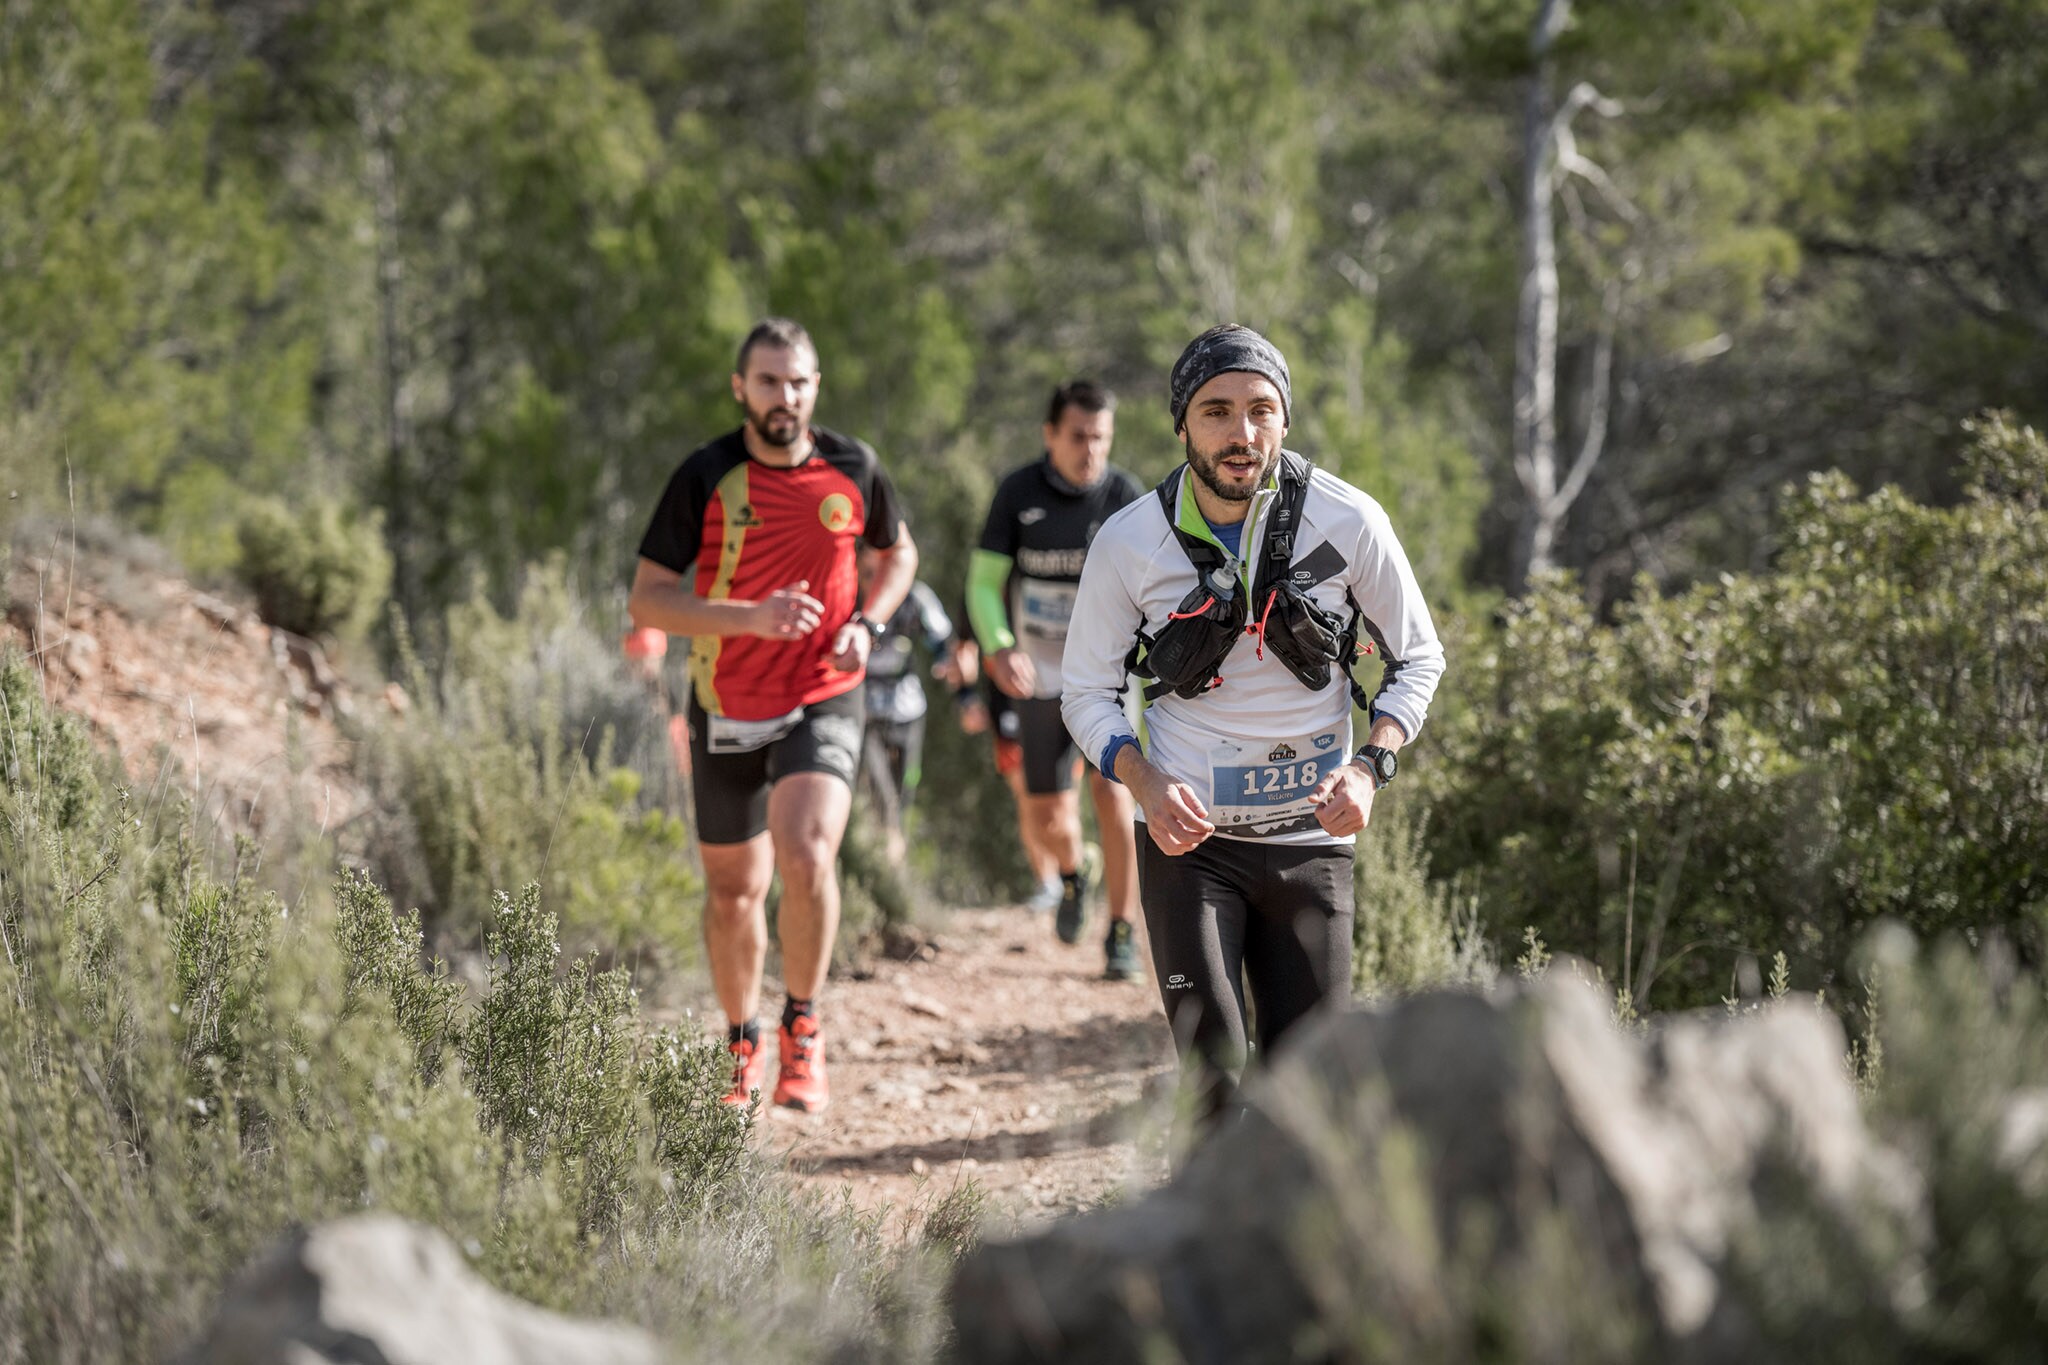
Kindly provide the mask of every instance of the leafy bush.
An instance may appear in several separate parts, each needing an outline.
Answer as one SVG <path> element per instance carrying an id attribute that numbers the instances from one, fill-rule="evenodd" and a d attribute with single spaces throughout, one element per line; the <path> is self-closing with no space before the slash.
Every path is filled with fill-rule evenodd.
<path id="1" fill-rule="evenodd" d="M 727 1064 L 721 1046 L 684 1030 L 647 1034 L 621 976 L 584 961 L 557 976 L 558 940 L 533 888 L 500 906 L 487 987 L 467 1006 L 441 966 L 421 964 L 418 919 L 395 920 L 381 891 L 358 873 L 338 882 L 333 903 L 286 908 L 240 876 L 218 881 L 190 857 L 191 841 L 141 821 L 79 724 L 43 706 L 31 671 L 15 658 L 0 673 L 0 1227 L 8 1228 L 8 1255 L 0 1260 L 0 1360 L 155 1361 L 195 1333 L 226 1277 L 289 1226 L 375 1206 L 445 1229 L 496 1285 L 552 1307 L 630 1317 L 714 1357 L 750 1345 L 765 1358 L 925 1358 L 936 1349 L 936 1253 L 885 1245 L 875 1224 L 797 1196 L 745 1156 L 747 1119 L 716 1102 Z"/>
<path id="2" fill-rule="evenodd" d="M 1357 840 L 1354 870 L 1353 993 L 1367 999 L 1442 985 L 1490 983 L 1498 971 L 1483 933 L 1476 903 L 1431 880 L 1424 834 L 1426 815 L 1399 801 L 1376 807 L 1374 822 Z"/>
<path id="3" fill-rule="evenodd" d="M 380 514 L 355 517 L 332 500 L 315 498 L 296 514 L 277 499 L 254 500 L 244 508 L 235 528 L 240 553 L 235 575 L 255 595 L 261 617 L 271 624 L 303 636 L 352 635 L 365 626 L 383 603 L 391 583 L 392 563 L 383 540 Z"/>
<path id="4" fill-rule="evenodd" d="M 368 733 L 357 768 L 370 788 L 375 815 L 358 848 L 375 876 L 401 903 L 421 906 L 429 929 L 473 939 L 487 922 L 495 889 L 538 881 L 573 942 L 650 966 L 678 966 L 696 960 L 701 893 L 686 827 L 668 808 L 678 797 L 664 722 L 640 684 L 626 675 L 614 644 L 589 623 L 557 564 L 533 572 L 512 617 L 477 599 L 449 616 L 447 658 L 437 681 L 414 659 L 409 666 L 414 707 Z"/>
<path id="5" fill-rule="evenodd" d="M 1671 1007 L 1720 999 L 1737 958 L 1787 950 L 1800 981 L 1843 983 L 1852 946 L 1876 919 L 1893 917 L 1924 933 L 2006 931 L 2033 963 L 2048 957 L 2048 776 L 2038 762 L 2048 736 L 2048 550 L 2048 441 L 1994 416 L 1970 425 L 1970 495 L 1957 508 L 1923 508 L 1890 489 L 1859 499 L 1841 476 L 1817 476 L 1788 501 L 1775 573 L 1721 579 L 1667 599 L 1645 587 L 1603 628 L 1566 582 L 1554 579 L 1511 608 L 1496 642 L 1459 657 L 1459 686 L 1468 706 L 1435 733 L 1441 757 L 1423 776 L 1433 796 L 1429 849 L 1434 871 L 1475 893 L 1497 940 L 1532 925 L 1554 948 L 1588 957 L 1644 1004 Z"/>

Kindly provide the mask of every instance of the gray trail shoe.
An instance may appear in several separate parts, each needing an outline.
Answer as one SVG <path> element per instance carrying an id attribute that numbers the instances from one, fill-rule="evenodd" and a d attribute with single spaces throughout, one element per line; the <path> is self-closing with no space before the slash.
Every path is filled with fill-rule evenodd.
<path id="1" fill-rule="evenodd" d="M 1133 981 L 1141 979 L 1144 974 L 1136 946 L 1133 926 L 1129 921 L 1111 920 L 1105 943 L 1105 978 L 1116 981 Z"/>

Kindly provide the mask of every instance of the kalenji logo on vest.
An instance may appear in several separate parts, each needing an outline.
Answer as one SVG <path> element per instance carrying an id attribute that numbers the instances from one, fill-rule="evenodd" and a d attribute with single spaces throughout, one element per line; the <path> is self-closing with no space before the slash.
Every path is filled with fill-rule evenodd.
<path id="1" fill-rule="evenodd" d="M 1296 750 L 1288 744 L 1280 743 L 1269 754 L 1269 762 L 1277 763 L 1290 761 L 1296 758 Z"/>
<path id="2" fill-rule="evenodd" d="M 764 521 L 756 515 L 750 503 L 740 505 L 731 518 L 731 523 L 734 527 L 744 529 L 754 529 L 765 525 Z"/>
<path id="3" fill-rule="evenodd" d="M 840 493 L 833 493 L 822 499 L 819 508 L 819 519 L 826 529 L 835 534 L 846 530 L 851 524 L 853 517 L 853 505 L 850 498 Z"/>

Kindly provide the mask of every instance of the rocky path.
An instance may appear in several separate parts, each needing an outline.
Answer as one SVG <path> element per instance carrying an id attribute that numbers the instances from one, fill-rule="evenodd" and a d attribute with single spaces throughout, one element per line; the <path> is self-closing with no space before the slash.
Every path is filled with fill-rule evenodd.
<path id="1" fill-rule="evenodd" d="M 1164 1177 L 1171 1048 L 1153 984 L 1103 981 L 1099 910 L 1082 945 L 1068 949 L 1054 938 L 1049 917 L 997 909 L 955 911 L 911 961 L 880 960 L 852 976 L 833 980 L 825 1007 L 833 1106 L 821 1116 L 764 1110 L 759 1138 L 763 1151 L 784 1157 L 802 1178 L 826 1190 L 846 1192 L 858 1206 L 905 1218 L 967 1179 L 980 1184 L 995 1222 L 1029 1222 L 1101 1201 L 1132 1184 L 1149 1185 Z"/>

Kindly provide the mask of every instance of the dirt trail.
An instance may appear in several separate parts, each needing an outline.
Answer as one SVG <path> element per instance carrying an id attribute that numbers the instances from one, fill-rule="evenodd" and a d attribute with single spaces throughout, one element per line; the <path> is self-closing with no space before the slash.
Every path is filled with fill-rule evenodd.
<path id="1" fill-rule="evenodd" d="M 853 976 L 835 979 L 824 1002 L 832 1107 L 818 1117 L 771 1109 L 763 1113 L 758 1143 L 815 1186 L 848 1193 L 857 1205 L 901 1216 L 968 1177 L 988 1192 L 991 1214 L 1025 1222 L 1090 1205 L 1131 1184 L 1152 1185 L 1164 1176 L 1164 1127 L 1171 1047 L 1152 982 L 1116 983 L 1102 979 L 1101 914 L 1098 909 L 1080 946 L 1069 948 L 1055 940 L 1049 917 L 1010 908 L 955 911 L 914 961 L 878 961 Z"/>

